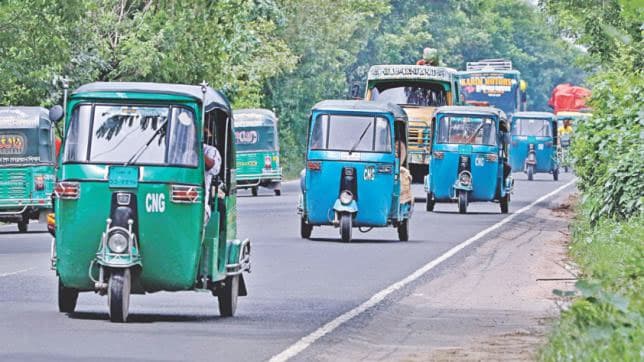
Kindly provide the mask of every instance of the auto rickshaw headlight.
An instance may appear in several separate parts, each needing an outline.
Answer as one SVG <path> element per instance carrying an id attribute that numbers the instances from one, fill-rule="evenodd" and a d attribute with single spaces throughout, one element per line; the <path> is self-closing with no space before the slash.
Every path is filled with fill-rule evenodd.
<path id="1" fill-rule="evenodd" d="M 463 185 L 469 185 L 471 182 L 471 175 L 467 172 L 462 172 L 459 176 L 459 182 Z"/>
<path id="2" fill-rule="evenodd" d="M 124 235 L 121 233 L 116 232 L 118 233 L 114 233 L 109 237 L 108 241 L 108 245 L 111 251 L 115 253 L 122 253 L 127 250 L 128 242 L 128 238 Z"/>
<path id="3" fill-rule="evenodd" d="M 353 200 L 353 196 L 351 192 L 347 190 L 345 190 L 341 192 L 340 197 L 340 202 L 345 205 L 349 204 Z"/>

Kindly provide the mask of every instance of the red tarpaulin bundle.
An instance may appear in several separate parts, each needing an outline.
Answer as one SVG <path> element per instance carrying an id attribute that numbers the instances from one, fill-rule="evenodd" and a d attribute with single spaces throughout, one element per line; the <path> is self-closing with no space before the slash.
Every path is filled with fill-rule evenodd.
<path id="1" fill-rule="evenodd" d="M 561 111 L 574 111 L 587 110 L 586 101 L 591 96 L 591 91 L 585 88 L 577 86 L 573 86 L 567 82 L 556 86 L 552 92 L 551 97 L 548 102 L 548 105 L 553 108 L 555 114 Z"/>

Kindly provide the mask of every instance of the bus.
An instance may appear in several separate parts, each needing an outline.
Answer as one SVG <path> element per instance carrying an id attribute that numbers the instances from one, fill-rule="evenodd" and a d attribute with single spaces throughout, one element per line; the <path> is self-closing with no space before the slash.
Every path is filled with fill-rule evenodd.
<path id="1" fill-rule="evenodd" d="M 526 83 L 522 81 L 520 72 L 512 67 L 512 61 L 503 59 L 485 59 L 474 62 L 467 62 L 465 71 L 458 72 L 458 82 L 463 101 L 466 104 L 477 106 L 492 106 L 503 110 L 509 118 L 514 113 L 520 111 L 522 103 L 525 103 L 525 95 Z"/>
<path id="2" fill-rule="evenodd" d="M 428 173 L 429 155 L 429 149 L 431 137 L 431 118 L 436 107 L 457 104 L 459 98 L 456 80 L 456 70 L 447 67 L 424 65 L 375 65 L 370 68 L 368 75 L 365 99 L 370 101 L 387 102 L 400 105 L 406 112 L 409 120 L 408 135 L 408 155 L 410 171 L 412 175 L 413 182 L 422 182 L 424 176 Z"/>

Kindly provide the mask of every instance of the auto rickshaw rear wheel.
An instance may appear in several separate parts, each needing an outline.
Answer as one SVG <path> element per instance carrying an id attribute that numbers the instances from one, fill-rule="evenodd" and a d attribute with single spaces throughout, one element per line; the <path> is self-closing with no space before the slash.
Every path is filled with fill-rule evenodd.
<path id="1" fill-rule="evenodd" d="M 351 242 L 352 236 L 351 237 L 352 229 L 352 215 L 348 213 L 343 213 L 342 215 L 341 213 L 340 224 L 340 228 L 341 240 L 344 242 Z"/>
<path id="2" fill-rule="evenodd" d="M 275 189 L 274 192 L 276 196 L 281 196 L 281 190 L 279 189 Z"/>
<path id="3" fill-rule="evenodd" d="M 528 165 L 526 170 L 527 172 L 527 177 L 529 181 L 531 181 L 533 180 L 534 170 L 534 166 L 532 165 Z"/>
<path id="4" fill-rule="evenodd" d="M 433 212 L 435 204 L 435 200 L 433 194 L 434 193 L 429 192 L 428 194 L 427 192 L 426 207 L 426 211 L 431 212 Z"/>
<path id="5" fill-rule="evenodd" d="M 468 200 L 468 193 L 467 191 L 459 190 L 458 193 L 458 205 L 459 213 L 464 214 L 467 212 Z"/>
<path id="6" fill-rule="evenodd" d="M 553 172 L 553 177 L 554 181 L 558 181 L 559 171 L 559 170 L 557 167 Z"/>
<path id="7" fill-rule="evenodd" d="M 227 276 L 224 282 L 223 288 L 219 291 L 217 296 L 218 298 L 220 317 L 230 317 L 234 316 L 236 310 L 237 302 L 239 291 L 239 275 L 235 275 L 233 276 Z"/>
<path id="8" fill-rule="evenodd" d="M 19 222 L 18 223 L 18 229 L 20 233 L 26 233 L 28 230 L 28 221 L 21 221 Z"/>
<path id="9" fill-rule="evenodd" d="M 64 313 L 73 313 L 75 309 L 77 302 L 79 291 L 73 288 L 65 287 L 59 277 L 58 284 L 58 304 L 59 312 Z"/>
<path id="10" fill-rule="evenodd" d="M 301 217 L 300 230 L 301 238 L 305 239 L 309 239 L 311 235 L 313 227 L 313 226 L 307 223 L 304 217 Z"/>
<path id="11" fill-rule="evenodd" d="M 252 196 L 258 196 L 258 187 L 253 187 L 252 186 L 251 191 Z"/>
<path id="12" fill-rule="evenodd" d="M 509 207 L 509 200 L 510 196 L 509 193 L 506 193 L 505 195 L 500 198 L 500 205 L 501 213 L 505 214 L 508 213 Z"/>
<path id="13" fill-rule="evenodd" d="M 131 279 L 131 274 L 129 269 L 112 269 L 108 286 L 108 300 L 110 321 L 120 323 L 126 322 L 129 312 L 129 302 Z"/>
<path id="14" fill-rule="evenodd" d="M 399 240 L 402 241 L 408 241 L 409 239 L 409 232 L 408 219 L 403 220 L 405 221 L 400 222 L 397 228 Z"/>

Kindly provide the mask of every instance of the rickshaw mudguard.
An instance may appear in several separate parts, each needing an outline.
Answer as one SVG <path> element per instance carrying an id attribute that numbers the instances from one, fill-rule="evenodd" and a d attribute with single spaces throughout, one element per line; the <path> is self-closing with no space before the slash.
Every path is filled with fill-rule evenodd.
<path id="1" fill-rule="evenodd" d="M 337 199 L 334 204 L 333 208 L 335 212 L 342 213 L 357 213 L 358 211 L 358 207 L 357 203 L 354 199 L 348 204 L 344 204 L 339 200 L 341 199 Z"/>

